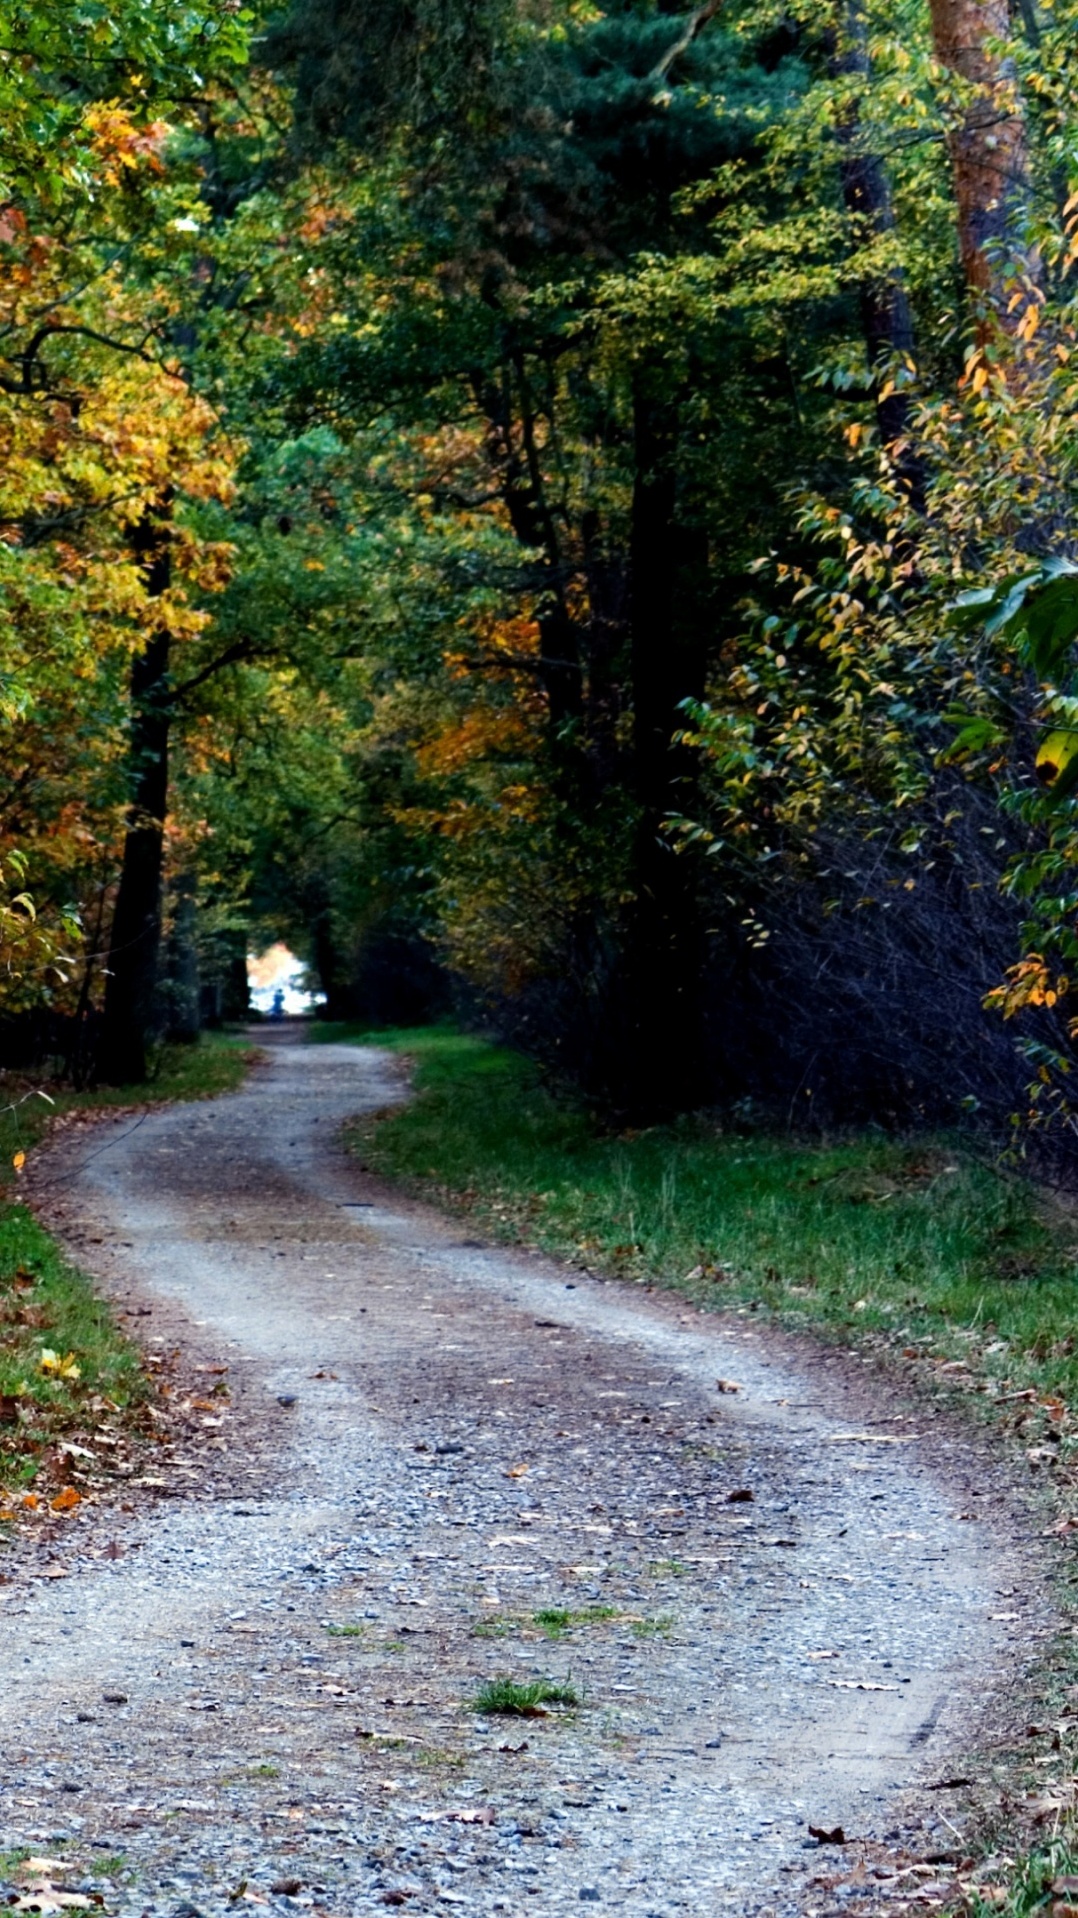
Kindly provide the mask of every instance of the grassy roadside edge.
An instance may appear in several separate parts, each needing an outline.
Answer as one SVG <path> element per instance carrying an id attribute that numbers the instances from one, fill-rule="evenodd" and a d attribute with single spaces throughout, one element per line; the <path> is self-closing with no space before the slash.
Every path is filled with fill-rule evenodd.
<path id="1" fill-rule="evenodd" d="M 126 1336 L 109 1306 L 97 1295 L 92 1280 L 71 1263 L 19 1194 L 22 1156 L 32 1168 L 34 1151 L 52 1135 L 111 1111 L 140 1110 L 161 1103 L 217 1096 L 240 1085 L 252 1056 L 246 1041 L 213 1034 L 198 1045 L 164 1049 L 155 1078 L 145 1085 L 76 1093 L 46 1085 L 47 1100 L 29 1074 L 0 1073 L 0 1525 L 0 1541 L 17 1529 L 46 1525 L 74 1513 L 95 1488 L 128 1468 L 131 1452 L 152 1437 L 151 1386 L 138 1347 Z"/>
<path id="2" fill-rule="evenodd" d="M 1065 1619 L 1073 1604 L 1062 1549 L 1078 1526 L 1078 1224 L 1067 1209 L 952 1138 L 897 1140 L 874 1134 L 810 1142 L 689 1122 L 641 1134 L 604 1134 L 581 1107 L 554 1098 L 528 1060 L 449 1027 L 381 1032 L 323 1026 L 312 1037 L 383 1045 L 411 1061 L 414 1101 L 349 1127 L 348 1142 L 369 1170 L 470 1220 L 493 1241 L 533 1245 L 594 1274 L 678 1290 L 699 1306 L 761 1317 L 847 1345 L 887 1366 L 911 1389 L 962 1409 L 996 1437 L 1025 1475 L 1046 1533 L 1046 1574 Z M 982 1759 L 994 1786 L 975 1801 L 975 1856 L 953 1861 L 949 1902 L 977 1914 L 1078 1913 L 1078 1657 L 1068 1624 L 1033 1666 L 1028 1700 L 1041 1723 L 1020 1744 Z"/>

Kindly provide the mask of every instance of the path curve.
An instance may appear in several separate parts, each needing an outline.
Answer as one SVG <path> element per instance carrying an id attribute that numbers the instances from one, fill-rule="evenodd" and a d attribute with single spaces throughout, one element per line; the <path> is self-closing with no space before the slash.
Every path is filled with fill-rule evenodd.
<path id="1" fill-rule="evenodd" d="M 635 1917 L 805 1909 L 808 1825 L 886 1836 L 911 1785 L 941 1777 L 969 1730 L 969 1702 L 1014 1671 L 1016 1560 L 962 1512 L 962 1444 L 919 1440 L 925 1420 L 887 1416 L 848 1387 L 849 1360 L 774 1357 L 753 1324 L 702 1316 L 679 1301 L 575 1276 L 547 1260 L 468 1244 L 460 1226 L 406 1203 L 390 1207 L 333 1144 L 342 1120 L 402 1096 L 399 1063 L 374 1049 L 281 1044 L 234 1096 L 109 1122 L 62 1144 L 45 1164 L 46 1203 L 81 1259 L 118 1295 L 145 1297 L 162 1323 L 231 1367 L 232 1411 L 208 1436 L 225 1475 L 215 1489 L 196 1457 L 173 1463 L 169 1498 L 127 1524 L 125 1556 L 85 1565 L 75 1577 L 3 1594 L 6 1679 L 0 1698 L 0 1843 L 44 1845 L 64 1831 L 81 1847 L 123 1853 L 138 1877 L 106 1884 L 109 1907 L 154 1914 L 236 1910 L 229 1893 L 319 1910 L 563 1914 L 593 1903 Z M 530 1721 L 476 1718 L 466 1707 L 484 1677 L 571 1679 L 585 1697 L 578 1715 Z M 591 1614 L 554 1639 L 530 1622 L 542 1610 Z"/>

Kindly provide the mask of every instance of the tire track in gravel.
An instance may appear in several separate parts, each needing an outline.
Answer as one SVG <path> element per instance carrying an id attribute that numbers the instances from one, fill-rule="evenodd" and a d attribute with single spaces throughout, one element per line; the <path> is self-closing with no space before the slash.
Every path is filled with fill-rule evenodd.
<path id="1" fill-rule="evenodd" d="M 44 1166 L 46 1216 L 114 1296 L 148 1302 L 153 1339 L 174 1339 L 230 1365 L 231 1413 L 206 1439 L 221 1462 L 216 1482 L 181 1456 L 153 1516 L 121 1521 L 126 1554 L 41 1588 L 17 1584 L 2 1592 L 6 1677 L 0 1698 L 0 1844 L 49 1846 L 66 1833 L 78 1857 L 124 1854 L 104 1886 L 109 1910 L 155 1914 L 236 1911 L 238 1898 L 343 1915 L 380 1911 L 561 1914 L 594 1903 L 637 1917 L 805 1909 L 808 1824 L 880 1837 L 894 1830 L 908 1789 L 937 1775 L 974 1726 L 970 1705 L 1017 1671 L 1016 1629 L 996 1616 L 1024 1577 L 1020 1551 L 960 1517 L 976 1464 L 957 1439 L 925 1434 L 925 1419 L 868 1404 L 841 1363 L 630 1288 L 575 1277 L 547 1260 L 462 1243 L 459 1227 L 418 1206 L 388 1204 L 333 1144 L 342 1120 L 403 1096 L 397 1063 L 372 1049 L 276 1043 L 242 1091 L 208 1104 L 162 1109 L 59 1144 Z M 531 1721 L 479 1718 L 467 1706 L 485 1677 L 570 1680 L 584 1697 L 579 1713 Z M 559 1637 L 547 1637 L 532 1618 L 551 1609 L 586 1615 Z"/>

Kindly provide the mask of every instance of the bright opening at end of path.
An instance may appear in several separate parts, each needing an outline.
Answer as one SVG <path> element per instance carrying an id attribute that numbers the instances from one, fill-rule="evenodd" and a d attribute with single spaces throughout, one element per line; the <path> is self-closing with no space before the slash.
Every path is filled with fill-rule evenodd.
<path id="1" fill-rule="evenodd" d="M 282 943 L 275 943 L 260 955 L 248 954 L 247 967 L 250 1003 L 253 1008 L 267 1015 L 296 1016 L 312 1012 L 315 1006 L 323 1002 L 324 995 L 310 990 L 307 967 Z"/>

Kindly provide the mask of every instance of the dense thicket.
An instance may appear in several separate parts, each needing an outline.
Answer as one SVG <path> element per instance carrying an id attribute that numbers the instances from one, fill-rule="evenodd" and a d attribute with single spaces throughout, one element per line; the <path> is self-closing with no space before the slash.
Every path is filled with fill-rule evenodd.
<path id="1" fill-rule="evenodd" d="M 6 558 L 10 643 L 4 876 L 35 899 L 6 918 L 10 1011 L 48 1004 L 68 1021 L 77 1069 L 138 1077 L 154 1034 L 197 1025 L 196 950 L 208 1012 L 222 1011 L 245 939 L 283 934 L 309 959 L 334 1013 L 408 1019 L 454 1001 L 483 1009 L 627 1119 L 739 1101 L 803 1120 L 1058 1117 L 1066 1136 L 1078 708 L 1071 700 L 1073 449 L 1070 7 L 927 0 L 666 5 L 660 0 L 308 0 L 259 19 L 220 0 L 218 15 L 157 10 L 153 59 L 136 68 L 117 12 L 105 69 L 64 70 L 42 44 L 20 70 L 62 118 L 37 137 L 73 157 L 48 187 L 25 165 L 7 192 Z"/>

